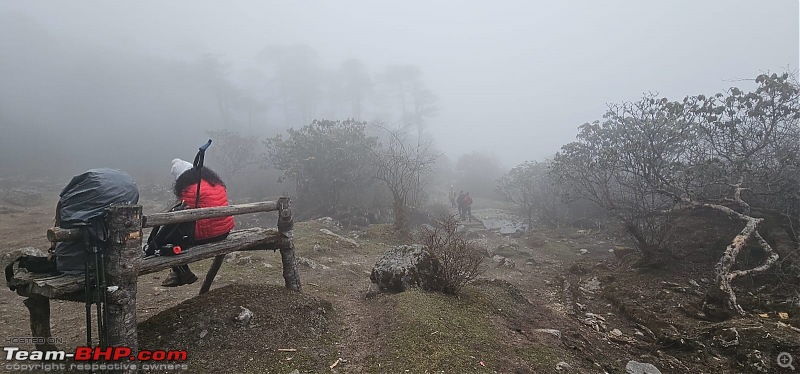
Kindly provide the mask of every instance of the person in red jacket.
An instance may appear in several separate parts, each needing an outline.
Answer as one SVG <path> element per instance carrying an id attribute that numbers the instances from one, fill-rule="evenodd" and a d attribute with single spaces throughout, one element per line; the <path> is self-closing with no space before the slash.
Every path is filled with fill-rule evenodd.
<path id="1" fill-rule="evenodd" d="M 178 200 L 184 201 L 189 208 L 202 208 L 224 206 L 228 205 L 227 189 L 224 183 L 217 174 L 207 167 L 202 167 L 200 186 L 199 204 L 196 205 L 196 199 L 198 175 L 198 170 L 193 168 L 191 163 L 178 159 L 173 159 L 171 172 L 176 179 L 173 191 Z M 196 222 L 194 239 L 195 245 L 205 244 L 225 240 L 234 226 L 233 216 L 222 217 L 199 220 Z M 169 275 L 162 284 L 162 286 L 171 287 L 194 283 L 198 278 L 186 265 L 173 267 Z"/>
<path id="2" fill-rule="evenodd" d="M 471 206 L 473 204 L 473 200 L 469 194 L 469 192 L 467 191 L 464 198 L 464 215 L 468 216 L 467 217 L 470 222 L 472 221 Z"/>

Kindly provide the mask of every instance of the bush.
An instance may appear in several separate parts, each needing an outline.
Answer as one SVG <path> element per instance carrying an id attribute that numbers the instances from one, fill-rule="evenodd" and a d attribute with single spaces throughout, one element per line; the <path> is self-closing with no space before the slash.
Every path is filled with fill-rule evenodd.
<path id="1" fill-rule="evenodd" d="M 420 234 L 420 242 L 426 246 L 431 254 L 439 261 L 439 268 L 437 276 L 437 290 L 449 294 L 458 294 L 465 285 L 487 270 L 482 264 L 488 251 L 466 238 L 458 230 L 458 222 L 454 215 L 445 215 L 434 228 L 423 228 Z"/>

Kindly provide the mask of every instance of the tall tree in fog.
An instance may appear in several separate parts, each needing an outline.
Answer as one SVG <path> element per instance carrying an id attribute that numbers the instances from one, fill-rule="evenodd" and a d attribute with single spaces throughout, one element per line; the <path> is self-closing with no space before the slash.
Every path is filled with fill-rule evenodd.
<path id="1" fill-rule="evenodd" d="M 342 81 L 342 93 L 345 101 L 349 103 L 351 116 L 356 120 L 361 120 L 365 102 L 368 97 L 372 92 L 373 88 L 373 82 L 363 63 L 355 59 L 349 59 L 342 63 L 339 69 L 339 74 Z"/>
<path id="2" fill-rule="evenodd" d="M 416 65 L 393 65 L 386 68 L 381 75 L 381 82 L 384 89 L 400 111 L 400 119 L 407 124 L 413 124 L 417 129 L 417 139 L 423 139 L 422 135 L 427 119 L 436 115 L 440 109 L 437 104 L 438 99 L 422 80 L 422 72 Z"/>
<path id="3" fill-rule="evenodd" d="M 261 158 L 258 139 L 254 136 L 245 136 L 236 131 L 227 129 L 206 132 L 215 144 L 216 152 L 220 155 L 217 159 L 222 168 L 223 173 L 229 181 L 242 171 L 257 164 Z"/>
<path id="4" fill-rule="evenodd" d="M 276 100 L 283 112 L 287 124 L 292 124 L 294 120 L 303 123 L 310 123 L 316 116 L 321 93 L 322 72 L 318 64 L 318 56 L 313 49 L 305 45 L 292 45 L 290 46 L 267 46 L 259 55 L 259 61 L 269 64 L 273 67 L 272 84 Z"/>
<path id="5" fill-rule="evenodd" d="M 222 61 L 220 57 L 212 54 L 205 54 L 199 59 L 197 64 L 199 77 L 200 81 L 205 83 L 211 91 L 215 97 L 222 124 L 227 127 L 233 125 L 235 113 L 241 100 L 244 96 L 243 92 L 230 83 L 227 77 L 230 68 L 230 64 Z"/>

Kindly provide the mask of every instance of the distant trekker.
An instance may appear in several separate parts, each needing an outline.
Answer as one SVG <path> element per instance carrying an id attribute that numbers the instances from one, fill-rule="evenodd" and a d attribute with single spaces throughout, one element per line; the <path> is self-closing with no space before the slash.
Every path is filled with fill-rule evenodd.
<path id="1" fill-rule="evenodd" d="M 458 208 L 459 214 L 459 218 L 463 220 L 464 218 L 464 207 L 465 195 L 463 190 L 461 191 L 460 191 L 456 200 L 456 201 Z"/>
<path id="2" fill-rule="evenodd" d="M 463 203 L 464 209 L 464 215 L 466 215 L 467 216 L 469 221 L 472 221 L 471 208 L 472 203 L 473 205 L 473 200 L 469 194 L 467 191 L 464 197 L 464 205 Z"/>
<path id="3" fill-rule="evenodd" d="M 451 208 L 455 208 L 456 206 L 456 196 L 453 185 L 451 185 L 448 194 L 448 198 L 451 205 Z"/>

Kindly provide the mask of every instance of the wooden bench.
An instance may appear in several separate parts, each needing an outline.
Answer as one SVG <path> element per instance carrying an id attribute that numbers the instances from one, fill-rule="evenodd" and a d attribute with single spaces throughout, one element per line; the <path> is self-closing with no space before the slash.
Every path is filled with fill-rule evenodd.
<path id="1" fill-rule="evenodd" d="M 138 276 L 214 257 L 213 261 L 199 293 L 207 292 L 221 265 L 226 254 L 238 251 L 267 250 L 280 250 L 286 288 L 301 291 L 294 252 L 292 215 L 288 197 L 274 201 L 209 208 L 194 209 L 143 216 L 141 205 L 112 205 L 107 216 L 108 244 L 106 259 L 106 278 L 108 285 L 118 287 L 107 294 L 109 346 L 128 346 L 135 352 L 137 348 L 136 289 Z M 277 228 L 254 228 L 232 231 L 226 239 L 218 242 L 196 246 L 178 255 L 172 256 L 151 256 L 144 258 L 142 248 L 143 228 L 215 217 L 270 211 L 279 211 Z M 6 283 L 20 295 L 28 298 L 23 302 L 29 310 L 31 329 L 38 350 L 53 350 L 57 348 L 50 343 L 50 299 L 55 299 L 85 302 L 85 275 L 47 274 L 31 273 L 15 265 L 12 278 Z M 78 240 L 82 239 L 81 231 L 76 229 L 50 228 L 47 235 L 51 242 Z"/>

